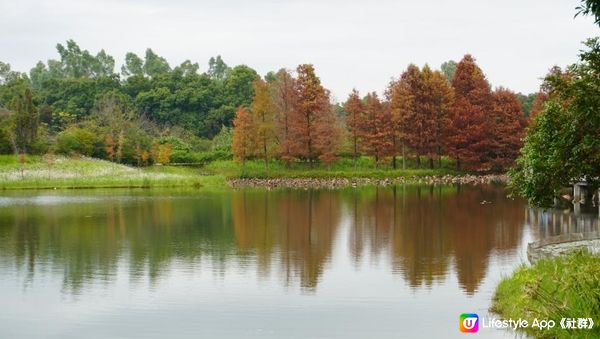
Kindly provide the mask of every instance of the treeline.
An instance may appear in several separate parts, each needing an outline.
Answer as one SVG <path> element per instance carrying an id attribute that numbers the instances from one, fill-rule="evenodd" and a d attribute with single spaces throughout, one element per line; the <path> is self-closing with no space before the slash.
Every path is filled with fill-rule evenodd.
<path id="1" fill-rule="evenodd" d="M 251 105 L 239 107 L 234 121 L 233 142 L 233 155 L 242 163 L 251 158 L 263 159 L 266 167 L 273 157 L 289 163 L 293 161 L 320 162 L 329 165 L 342 154 L 356 158 L 364 155 L 373 157 L 377 165 L 389 164 L 394 168 L 398 167 L 397 157 L 401 156 L 403 169 L 409 156 L 414 158 L 418 167 L 426 165 L 421 162 L 425 160 L 432 169 L 444 155 L 454 159 L 458 168 L 481 171 L 506 170 L 518 156 L 527 123 L 527 119 L 518 95 L 505 88 L 492 89 L 473 57 L 466 55 L 458 64 L 444 63 L 441 71 L 433 70 L 427 65 L 421 68 L 411 64 L 400 76 L 389 84 L 382 99 L 374 92 L 363 97 L 354 89 L 341 109 L 330 103 L 328 90 L 322 86 L 311 65 L 299 65 L 294 75 L 288 71 L 282 70 L 267 80 L 258 79 L 253 83 L 254 95 Z"/>
<path id="2" fill-rule="evenodd" d="M 44 153 L 48 151 L 67 154 L 80 154 L 132 164 L 148 164 L 169 159 L 174 162 L 188 162 L 201 161 L 216 157 L 230 157 L 231 125 L 237 107 L 250 104 L 253 96 L 252 84 L 259 76 L 256 71 L 245 65 L 230 67 L 219 57 L 209 59 L 208 71 L 199 73 L 199 65 L 188 60 L 174 68 L 162 57 L 148 48 L 143 57 L 128 52 L 120 73 L 115 72 L 115 59 L 103 50 L 95 55 L 81 48 L 70 39 L 65 45 L 58 44 L 57 49 L 60 59 L 40 62 L 27 73 L 13 72 L 8 64 L 0 62 L 0 153 Z M 164 154 L 159 161 L 159 153 Z"/>
<path id="3" fill-rule="evenodd" d="M 516 94 L 504 89 L 493 91 L 472 58 L 466 57 L 459 63 L 450 61 L 443 64 L 440 71 L 412 65 L 397 79 L 390 83 L 382 99 L 372 92 L 363 97 L 354 91 L 343 105 L 332 103 L 329 91 L 322 86 L 312 65 L 300 65 L 294 72 L 282 69 L 262 77 L 246 65 L 230 67 L 219 57 L 210 58 L 207 72 L 201 73 L 199 65 L 188 60 L 174 67 L 149 48 L 142 57 L 128 52 L 119 73 L 115 72 L 115 59 L 102 50 L 94 55 L 70 40 L 56 46 L 60 59 L 40 62 L 27 73 L 11 71 L 10 65 L 0 62 L 0 153 L 33 154 L 55 153 L 85 155 L 133 165 L 149 165 L 155 163 L 206 163 L 216 159 L 230 159 L 234 150 L 236 159 L 260 158 L 267 166 L 271 159 L 280 159 L 288 164 L 306 162 L 312 166 L 318 162 L 328 165 L 340 157 L 372 156 L 378 165 L 404 166 L 409 157 L 424 167 L 426 161 L 431 166 L 443 156 L 450 156 L 463 168 L 481 170 L 503 169 L 511 163 L 519 148 L 526 116 L 542 109 L 537 100 L 541 96 Z"/>

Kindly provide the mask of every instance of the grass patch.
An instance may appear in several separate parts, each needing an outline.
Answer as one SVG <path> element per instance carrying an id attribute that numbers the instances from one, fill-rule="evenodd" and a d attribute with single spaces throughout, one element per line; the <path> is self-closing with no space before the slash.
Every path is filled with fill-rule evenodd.
<path id="1" fill-rule="evenodd" d="M 206 172 L 214 174 L 221 174 L 228 178 L 280 178 L 284 177 L 295 178 L 346 178 L 357 177 L 380 178 L 444 175 L 455 175 L 461 173 L 451 168 L 448 160 L 444 159 L 441 168 L 437 167 L 432 169 L 426 168 L 416 168 L 414 160 L 408 163 L 410 167 L 404 170 L 391 168 L 390 165 L 383 165 L 376 167 L 372 158 L 365 157 L 361 157 L 355 166 L 352 159 L 340 159 L 329 167 L 324 166 L 316 163 L 312 169 L 308 163 L 293 162 L 288 168 L 283 161 L 274 160 L 269 163 L 269 169 L 267 170 L 263 162 L 258 160 L 254 160 L 248 161 L 244 164 L 238 163 L 231 160 L 221 160 L 215 161 L 203 167 Z M 398 167 L 402 166 L 401 160 L 398 160 Z M 421 165 L 428 166 L 424 161 Z M 435 166 L 439 166 L 436 161 Z"/>
<path id="2" fill-rule="evenodd" d="M 353 159 L 342 158 L 329 167 L 318 164 L 311 168 L 308 163 L 296 162 L 288 167 L 283 161 L 271 160 L 268 171 L 261 160 L 248 161 L 243 165 L 230 160 L 217 160 L 201 168 L 181 166 L 155 166 L 140 168 L 127 166 L 93 158 L 72 158 L 57 156 L 50 158 L 46 156 L 26 156 L 24 164 L 20 164 L 17 157 L 13 155 L 0 155 L 0 189 L 42 189 L 65 188 L 136 188 L 165 187 L 227 187 L 226 178 L 348 178 L 357 177 L 378 179 L 404 177 L 418 177 L 462 174 L 454 169 L 449 160 L 444 157 L 441 168 L 416 168 L 415 160 L 411 159 L 407 164 L 411 168 L 405 169 L 392 169 L 389 164 L 376 167 L 372 158 L 360 157 L 355 167 Z M 403 165 L 400 158 L 398 166 Z M 422 166 L 428 165 L 423 161 Z"/>
<path id="3" fill-rule="evenodd" d="M 491 310 L 505 319 L 515 319 L 522 318 L 532 323 L 533 319 L 553 319 L 557 325 L 552 329 L 542 330 L 527 328 L 524 332 L 539 338 L 600 338 L 600 257 L 581 251 L 577 251 L 565 256 L 552 259 L 541 260 L 533 266 L 522 266 L 515 271 L 512 276 L 502 280 L 496 289 Z M 559 322 L 564 318 L 593 318 L 595 323 L 593 330 L 562 330 Z"/>
<path id="4" fill-rule="evenodd" d="M 209 187 L 226 186 L 225 177 L 217 175 L 203 176 L 197 168 L 185 167 L 157 166 L 142 168 L 131 167 L 102 160 L 87 158 L 69 158 L 57 156 L 53 159 L 31 156 L 27 156 L 24 165 L 19 164 L 15 156 L 4 155 L 0 157 L 0 189 L 42 189 L 65 188 L 140 188 L 163 187 Z"/>

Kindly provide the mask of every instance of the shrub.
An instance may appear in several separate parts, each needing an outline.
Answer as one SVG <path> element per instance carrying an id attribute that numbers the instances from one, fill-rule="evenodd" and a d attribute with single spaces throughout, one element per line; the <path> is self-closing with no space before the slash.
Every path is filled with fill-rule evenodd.
<path id="1" fill-rule="evenodd" d="M 97 138 L 95 134 L 85 129 L 77 127 L 70 127 L 57 135 L 56 142 L 56 152 L 59 153 L 68 155 L 73 154 L 78 154 L 88 156 L 92 156 L 97 142 Z"/>

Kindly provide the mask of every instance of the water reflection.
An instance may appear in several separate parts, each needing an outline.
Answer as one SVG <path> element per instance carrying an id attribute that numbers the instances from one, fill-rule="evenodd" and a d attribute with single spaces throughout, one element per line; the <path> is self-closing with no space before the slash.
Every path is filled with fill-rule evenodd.
<path id="1" fill-rule="evenodd" d="M 375 254 L 388 248 L 391 253 L 394 270 L 401 273 L 411 287 L 429 286 L 445 279 L 453 263 L 461 288 L 468 294 L 474 293 L 484 277 L 492 251 L 514 250 L 519 243 L 522 235 L 523 202 L 506 199 L 503 190 L 491 187 L 435 187 L 397 187 L 389 189 L 374 188 L 365 193 L 353 192 L 350 203 L 352 219 L 350 231 L 352 240 L 350 246 L 357 261 L 367 248 Z"/>
<path id="2" fill-rule="evenodd" d="M 338 193 L 331 191 L 310 191 L 291 191 L 274 193 L 268 192 L 251 192 L 243 191 L 235 192 L 232 198 L 233 220 L 236 243 L 240 251 L 245 252 L 252 250 L 256 253 L 259 269 L 264 275 L 268 272 L 273 255 L 279 256 L 278 261 L 285 275 L 283 281 L 289 283 L 295 276 L 299 277 L 301 286 L 307 288 L 315 288 L 323 270 L 323 266 L 330 256 L 336 230 L 340 223 L 342 206 Z"/>
<path id="3" fill-rule="evenodd" d="M 0 209 L 0 274 L 14 272 L 27 275 L 28 284 L 36 280 L 36 274 L 61 275 L 65 293 L 80 294 L 87 284 L 110 284 L 118 274 L 128 274 L 131 282 L 148 281 L 150 285 L 159 284 L 161 276 L 168 275 L 174 263 L 192 268 L 199 267 L 201 262 L 210 261 L 214 274 L 222 274 L 234 266 L 254 270 L 261 278 L 275 277 L 283 285 L 297 285 L 307 291 L 316 291 L 323 276 L 337 268 L 331 265 L 335 253 L 350 258 L 357 271 L 363 262 L 391 264 L 382 270 L 398 274 L 407 285 L 416 290 L 442 283 L 451 275 L 455 276 L 463 293 L 472 295 L 484 280 L 491 257 L 513 254 L 523 237 L 524 201 L 507 199 L 501 186 L 399 186 L 335 191 L 292 190 L 282 191 L 244 190 L 221 193 L 127 192 L 113 197 L 114 192 L 96 193 L 59 193 L 55 200 L 47 194 L 42 197 L 14 196 L 4 197 Z M 84 200 L 69 199 L 85 195 Z"/>
<path id="4" fill-rule="evenodd" d="M 536 233 L 536 238 L 540 240 L 550 240 L 555 237 L 572 234 L 583 233 L 600 233 L 600 220 L 593 209 L 586 213 L 573 213 L 568 209 L 550 209 L 528 208 L 526 218 L 527 223 L 532 225 L 533 229 Z"/>

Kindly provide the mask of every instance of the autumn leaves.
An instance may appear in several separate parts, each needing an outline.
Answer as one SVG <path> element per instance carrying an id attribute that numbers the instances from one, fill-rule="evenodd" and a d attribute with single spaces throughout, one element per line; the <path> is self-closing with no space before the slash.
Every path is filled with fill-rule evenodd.
<path id="1" fill-rule="evenodd" d="M 341 132 L 340 122 L 331 106 L 329 92 L 321 84 L 312 65 L 299 65 L 296 71 L 296 79 L 288 72 L 284 70 L 277 72 L 275 80 L 267 82 L 258 79 L 254 84 L 255 93 L 251 109 L 240 107 L 234 120 L 234 131 L 232 145 L 232 151 L 236 160 L 243 162 L 252 157 L 263 159 L 267 167 L 270 157 L 277 156 L 288 163 L 295 159 L 307 160 L 312 166 L 317 160 L 329 165 L 337 159 Z"/>
<path id="2" fill-rule="evenodd" d="M 513 92 L 503 88 L 492 91 L 483 73 L 469 54 L 459 63 L 451 82 L 439 71 L 430 69 L 427 65 L 421 68 L 411 64 L 401 75 L 390 83 L 382 99 L 374 91 L 361 98 L 358 91 L 352 90 L 340 114 L 336 114 L 336 107 L 330 103 L 329 91 L 322 86 L 312 65 L 298 65 L 296 78 L 283 69 L 270 81 L 257 80 L 254 84 L 254 99 L 250 108 L 240 107 L 234 120 L 233 151 L 236 160 L 243 162 L 250 158 L 262 158 L 268 168 L 269 159 L 277 157 L 289 163 L 293 161 L 306 161 L 313 165 L 317 160 L 329 166 L 342 153 L 350 155 L 355 159 L 364 155 L 373 157 L 377 166 L 390 164 L 394 168 L 399 167 L 396 157 L 401 156 L 403 169 L 409 156 L 414 158 L 418 167 L 425 166 L 422 159 L 427 159 L 427 167 L 441 166 L 442 155 L 453 158 L 458 168 L 482 171 L 496 170 L 501 171 L 510 166 L 518 154 L 526 123 L 519 100 Z"/>

